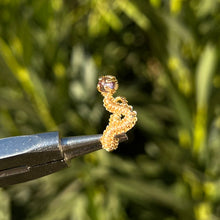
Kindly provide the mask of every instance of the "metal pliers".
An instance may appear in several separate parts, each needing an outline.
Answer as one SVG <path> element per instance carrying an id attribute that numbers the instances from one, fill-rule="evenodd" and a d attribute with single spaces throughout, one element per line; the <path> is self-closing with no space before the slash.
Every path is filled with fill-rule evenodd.
<path id="1" fill-rule="evenodd" d="M 91 152 L 96 151 L 102 148 L 100 141 L 101 134 L 96 135 L 80 136 L 60 138 L 58 132 L 49 132 L 37 134 L 11 137 L 0 139 L 0 187 L 20 183 L 38 178 L 58 171 L 68 166 L 69 161 L 73 158 L 81 156 Z M 127 140 L 126 134 L 122 134 L 118 136 L 120 142 Z"/>

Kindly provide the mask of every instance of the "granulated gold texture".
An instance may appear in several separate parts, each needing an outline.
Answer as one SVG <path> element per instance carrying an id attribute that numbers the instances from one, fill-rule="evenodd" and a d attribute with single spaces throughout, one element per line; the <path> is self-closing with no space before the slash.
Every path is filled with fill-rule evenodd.
<path id="1" fill-rule="evenodd" d="M 103 99 L 105 109 L 112 113 L 109 120 L 109 125 L 105 128 L 107 129 L 103 132 L 103 136 L 101 138 L 102 148 L 106 150 L 107 151 L 112 151 L 118 148 L 119 139 L 116 136 L 120 134 L 125 133 L 132 128 L 136 124 L 137 118 L 137 112 L 133 111 L 133 107 L 127 104 L 127 101 L 125 97 L 121 97 L 119 96 L 115 98 L 114 99 L 113 95 L 116 91 L 118 88 L 118 82 L 117 80 L 114 76 L 108 75 L 99 78 L 99 83 L 98 81 L 97 87 L 98 91 L 104 96 L 104 101 Z"/>

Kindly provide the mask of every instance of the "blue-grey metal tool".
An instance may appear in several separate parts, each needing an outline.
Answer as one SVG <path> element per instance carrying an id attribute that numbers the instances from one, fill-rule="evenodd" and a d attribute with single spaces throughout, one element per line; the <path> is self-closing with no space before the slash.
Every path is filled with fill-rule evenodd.
<path id="1" fill-rule="evenodd" d="M 72 159 L 100 149 L 102 148 L 100 142 L 101 134 L 95 135 L 81 136 L 60 138 L 58 132 L 49 132 L 47 133 L 43 133 L 32 135 L 28 135 L 11 137 L 0 139 L 0 187 L 20 183 L 38 178 L 58 171 L 68 166 L 68 162 Z M 122 134 L 118 136 L 120 142 L 127 140 L 126 134 Z"/>

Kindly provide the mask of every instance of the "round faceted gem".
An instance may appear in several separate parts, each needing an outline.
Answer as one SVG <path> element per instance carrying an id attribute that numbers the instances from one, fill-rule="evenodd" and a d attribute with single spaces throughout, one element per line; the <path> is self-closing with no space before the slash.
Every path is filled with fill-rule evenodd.
<path id="1" fill-rule="evenodd" d="M 113 92 L 118 89 L 118 84 L 117 79 L 113 76 L 108 75 L 106 76 L 100 77 L 99 80 L 97 87 L 97 89 L 101 92 Z"/>

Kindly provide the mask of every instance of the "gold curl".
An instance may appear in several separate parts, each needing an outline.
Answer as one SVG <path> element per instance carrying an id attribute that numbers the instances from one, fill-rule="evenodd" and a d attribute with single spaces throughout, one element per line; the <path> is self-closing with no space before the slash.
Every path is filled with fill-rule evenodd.
<path id="1" fill-rule="evenodd" d="M 112 151 L 118 148 L 119 140 L 116 136 L 120 134 L 125 133 L 132 128 L 136 124 L 137 118 L 137 112 L 133 111 L 133 107 L 127 104 L 128 103 L 125 97 L 121 97 L 119 96 L 115 98 L 114 99 L 113 95 L 116 91 L 118 88 L 118 82 L 115 76 L 107 75 L 99 78 L 99 81 L 97 85 L 97 89 L 104 97 L 103 101 L 105 109 L 108 111 L 112 113 L 109 120 L 109 124 L 106 128 L 106 129 L 103 133 L 103 135 L 100 140 L 102 144 L 102 148 L 106 150 L 107 151 Z"/>

